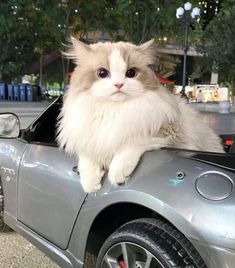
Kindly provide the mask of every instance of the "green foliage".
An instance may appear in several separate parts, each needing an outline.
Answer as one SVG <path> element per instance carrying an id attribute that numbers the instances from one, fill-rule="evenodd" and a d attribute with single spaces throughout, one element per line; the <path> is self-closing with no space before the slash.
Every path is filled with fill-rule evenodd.
<path id="1" fill-rule="evenodd" d="M 184 34 L 184 25 L 179 22 L 176 18 L 176 9 L 181 6 L 185 3 L 179 0 L 172 1 L 168 0 L 150 0 L 146 1 L 136 0 L 117 0 L 115 8 L 116 13 L 119 19 L 119 27 L 122 37 L 135 43 L 140 43 L 150 39 L 155 38 L 159 45 L 164 45 L 166 42 L 183 46 Z M 197 23 L 194 27 L 189 29 L 190 32 L 189 37 L 189 44 L 201 41 L 202 25 Z M 194 0 L 190 2 L 197 7 L 198 1 Z"/>
<path id="2" fill-rule="evenodd" d="M 111 2 L 113 1 L 101 0 L 98 1 L 94 0 L 89 1 L 85 0 L 79 0 L 81 1 L 77 1 L 77 6 L 79 13 L 80 25 L 76 25 L 74 29 L 75 32 L 79 31 L 81 36 L 85 38 L 87 34 L 89 31 L 104 30 L 104 29 L 110 32 L 117 30 L 118 26 L 117 19 L 115 16 L 116 14 L 114 10 L 114 3 Z"/>
<path id="3" fill-rule="evenodd" d="M 90 31 L 105 29 L 110 32 L 114 32 L 118 27 L 117 19 L 115 17 L 112 1 L 101 0 L 99 1 L 94 0 L 90 1 L 80 0 L 55 0 L 51 1 L 43 0 L 2 0 L 0 3 L 0 45 L 1 49 L 0 60 L 0 81 L 10 82 L 14 78 L 22 75 L 27 72 L 28 67 L 39 60 L 41 54 L 45 55 L 57 51 L 59 55 L 64 43 L 66 43 L 69 36 L 72 32 L 82 38 L 86 38 L 86 34 Z"/>
<path id="4" fill-rule="evenodd" d="M 219 72 L 219 76 L 224 80 L 233 80 L 235 77 L 235 38 L 234 40 L 235 32 L 235 7 L 232 0 L 228 0 L 224 2 L 222 9 L 218 15 L 212 20 L 205 30 L 203 38 L 203 45 L 201 49 L 208 57 L 209 60 L 214 63 L 212 65 L 215 70 Z"/>
<path id="5" fill-rule="evenodd" d="M 60 20 L 60 13 L 58 1 L 53 1 L 39 0 L 35 1 L 27 0 L 15 0 L 7 1 L 5 0 L 0 2 L 0 45 L 1 49 L 0 60 L 0 77 L 2 81 L 10 82 L 11 78 L 22 74 L 26 71 L 28 66 L 38 59 L 41 53 L 49 53 L 60 47 L 62 32 L 58 31 L 58 23 Z"/>
<path id="6" fill-rule="evenodd" d="M 122 0 L 117 0 L 117 8 L 116 6 L 118 17 L 121 18 L 119 22 L 121 27 L 120 28 L 122 31 L 124 36 L 128 39 L 136 43 L 140 43 L 155 36 L 157 32 L 157 27 L 159 30 L 161 26 L 160 19 L 161 14 L 160 11 L 160 1 L 158 0 L 140 1 L 142 0 L 128 0 L 130 1 Z"/>
<path id="7" fill-rule="evenodd" d="M 57 82 L 60 84 L 60 88 L 62 88 L 62 85 L 64 81 L 63 76 L 63 67 L 62 60 L 63 59 L 59 58 L 57 60 L 52 63 L 48 65 L 44 68 L 44 83 L 54 84 L 52 83 Z"/>
<path id="8" fill-rule="evenodd" d="M 184 32 L 183 25 L 179 23 L 175 16 L 176 10 L 179 6 L 183 6 L 184 1 L 180 0 L 149 0 L 145 1 L 139 0 L 55 0 L 51 1 L 45 0 L 0 0 L 0 45 L 1 49 L 0 60 L 0 80 L 9 82 L 14 78 L 27 73 L 28 67 L 34 63 L 39 61 L 40 56 L 54 52 L 58 52 L 59 56 L 62 48 L 62 44 L 67 42 L 68 37 L 71 33 L 86 41 L 89 32 L 94 31 L 98 31 L 102 33 L 108 33 L 112 40 L 126 39 L 135 43 L 140 43 L 150 39 L 155 38 L 160 46 L 169 43 L 183 46 Z M 224 0 L 224 5 L 221 14 L 216 17 L 206 29 L 204 37 L 204 46 L 203 50 L 208 56 L 208 62 L 214 61 L 220 72 L 227 73 L 232 77 L 234 68 L 234 50 L 235 46 L 233 36 L 235 36 L 235 14 L 233 0 Z M 59 67 L 57 71 L 53 68 L 44 69 L 44 77 L 51 81 L 59 81 L 62 83 L 67 66 L 60 58 L 57 63 Z M 189 45 L 201 44 L 203 31 L 202 24 L 195 24 L 189 30 Z M 198 0 L 191 0 L 194 7 L 198 4 Z M 168 39 L 164 42 L 164 37 Z"/>

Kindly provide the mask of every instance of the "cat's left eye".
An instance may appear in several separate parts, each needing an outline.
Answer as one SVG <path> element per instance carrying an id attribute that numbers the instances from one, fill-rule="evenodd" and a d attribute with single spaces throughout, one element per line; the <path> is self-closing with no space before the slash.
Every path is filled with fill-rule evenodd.
<path id="1" fill-rule="evenodd" d="M 131 78 L 133 78 L 137 76 L 137 72 L 136 68 L 129 68 L 131 69 L 127 70 L 126 75 L 126 77 Z"/>
<path id="2" fill-rule="evenodd" d="M 97 73 L 98 77 L 103 78 L 105 78 L 109 76 L 109 71 L 104 68 L 99 68 L 101 69 L 98 69 Z"/>

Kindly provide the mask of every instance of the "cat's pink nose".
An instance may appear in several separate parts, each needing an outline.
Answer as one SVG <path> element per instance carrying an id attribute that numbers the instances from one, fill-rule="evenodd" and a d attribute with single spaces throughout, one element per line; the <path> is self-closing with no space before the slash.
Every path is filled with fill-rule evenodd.
<path id="1" fill-rule="evenodd" d="M 124 83 L 117 83 L 113 85 L 119 90 L 122 88 L 123 84 Z"/>

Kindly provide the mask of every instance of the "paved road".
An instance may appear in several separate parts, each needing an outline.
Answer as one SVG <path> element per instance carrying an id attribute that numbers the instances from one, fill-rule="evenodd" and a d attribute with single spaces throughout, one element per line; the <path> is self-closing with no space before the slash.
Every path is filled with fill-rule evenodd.
<path id="1" fill-rule="evenodd" d="M 202 119 L 205 123 L 211 127 L 217 134 L 234 134 L 235 132 L 235 113 L 226 114 L 222 114 L 213 112 L 214 113 L 207 112 L 203 112 L 202 114 L 201 112 Z"/>
<path id="2" fill-rule="evenodd" d="M 18 115 L 20 119 L 21 127 L 23 129 L 27 127 L 46 107 L 52 103 L 48 102 L 14 102 L 0 101 L 0 113 L 7 112 L 12 112 Z"/>
<path id="3" fill-rule="evenodd" d="M 12 231 L 10 232 L 0 233 L 0 268 L 59 268 L 59 266 L 52 261 L 30 243 L 21 236 Z"/>

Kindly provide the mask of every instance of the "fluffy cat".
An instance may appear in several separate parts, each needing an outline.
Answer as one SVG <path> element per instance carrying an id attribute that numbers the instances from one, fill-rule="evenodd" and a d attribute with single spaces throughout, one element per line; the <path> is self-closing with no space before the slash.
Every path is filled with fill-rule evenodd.
<path id="1" fill-rule="evenodd" d="M 125 42 L 110 43 L 110 42 L 87 45 L 77 40 L 72 37 L 72 47 L 66 55 L 74 60 L 77 65 L 71 78 L 69 89 L 64 99 L 64 103 L 58 120 L 58 142 L 61 148 L 65 147 L 66 152 L 76 155 L 79 159 L 78 167 L 80 174 L 82 186 L 86 192 L 97 192 L 101 187 L 101 180 L 106 170 L 108 170 L 108 178 L 113 185 L 126 182 L 137 165 L 142 154 L 146 151 L 166 146 L 189 149 L 219 152 L 224 152 L 219 137 L 207 126 L 201 122 L 198 114 L 190 108 L 181 98 L 170 93 L 158 83 L 154 72 L 150 66 L 155 63 L 155 51 L 152 40 L 138 46 Z"/>

